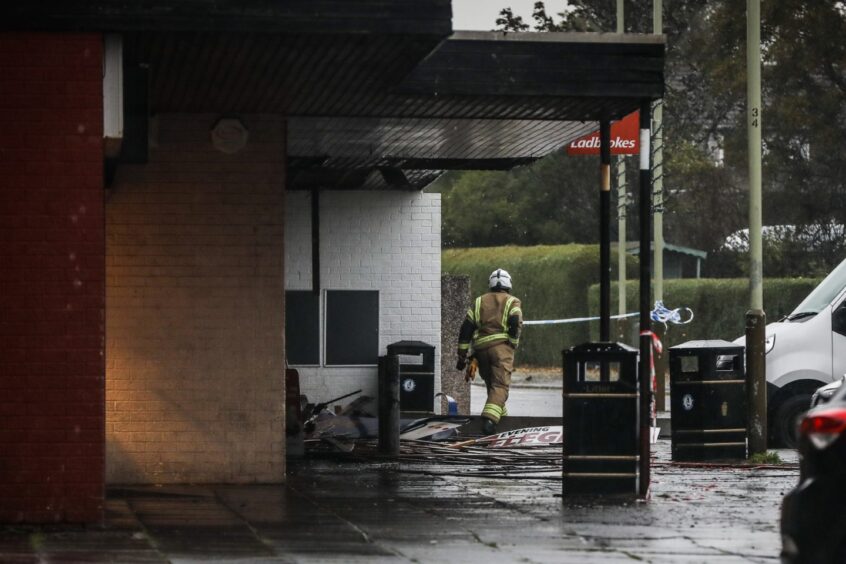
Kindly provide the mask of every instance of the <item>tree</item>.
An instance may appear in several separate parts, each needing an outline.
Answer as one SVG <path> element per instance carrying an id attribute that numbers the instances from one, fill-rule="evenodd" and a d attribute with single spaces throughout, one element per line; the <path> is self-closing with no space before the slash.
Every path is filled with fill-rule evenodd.
<path id="1" fill-rule="evenodd" d="M 503 31 L 513 31 L 520 32 L 529 30 L 530 26 L 523 21 L 522 17 L 518 15 L 514 15 L 511 7 L 501 10 L 500 15 L 495 22 L 499 29 Z"/>
<path id="2" fill-rule="evenodd" d="M 702 76 L 711 76 L 715 67 L 702 68 L 692 55 L 701 45 L 707 4 L 705 0 L 680 0 L 669 3 L 664 13 L 668 39 L 667 66 L 668 83 L 665 101 L 665 171 L 666 235 L 671 241 L 709 250 L 719 247 L 726 235 L 744 226 L 745 208 L 740 205 L 743 197 L 741 179 L 734 170 L 722 167 L 711 157 L 709 147 L 716 140 L 718 125 L 735 112 L 745 85 L 736 79 L 735 65 L 727 64 L 720 77 L 732 77 L 734 84 L 731 90 L 722 89 L 723 79 L 716 84 Z M 616 6 L 614 0 L 597 1 L 572 0 L 563 4 L 561 12 L 551 16 L 544 2 L 536 2 L 532 16 L 534 31 L 601 31 L 615 28 Z M 573 177 L 570 168 L 596 167 L 594 161 L 581 159 L 565 160 L 557 156 L 550 157 L 557 164 L 547 167 L 545 158 L 532 167 L 545 170 L 538 178 L 562 184 L 548 174 L 552 171 L 564 177 Z M 627 31 L 651 32 L 652 8 L 649 2 L 629 2 L 627 6 Z M 505 31 L 522 31 L 530 27 L 507 7 L 501 11 L 497 24 Z M 572 193 L 566 201 L 580 212 L 595 204 L 595 190 Z M 597 228 L 585 226 L 581 231 L 589 241 L 597 241 Z M 544 193 L 551 191 L 541 183 L 521 187 L 530 192 Z M 702 209 L 720 209 L 719 215 L 713 218 L 702 214 Z M 592 216 L 578 216 L 579 222 L 596 222 L 595 210 Z M 555 239 L 573 239 L 575 234 L 556 233 Z M 635 223 L 630 221 L 630 236 L 636 236 Z M 710 41 L 718 48 L 723 43 Z M 595 170 L 588 178 L 594 180 Z"/>
<path id="3" fill-rule="evenodd" d="M 441 191 L 443 195 L 443 245 L 449 247 L 496 246 L 506 244 L 532 245 L 536 244 L 585 243 L 596 241 L 598 230 L 596 219 L 598 212 L 598 167 L 596 159 L 573 159 L 560 152 L 539 161 L 531 166 L 521 167 L 509 172 L 471 171 L 444 175 L 430 190 Z"/>
<path id="4" fill-rule="evenodd" d="M 789 226 L 781 237 L 765 241 L 765 276 L 799 273 L 822 276 L 846 256 L 846 240 L 841 236 L 846 219 L 846 47 L 846 10 L 841 2 L 784 1 L 763 3 L 764 85 L 763 133 L 764 141 L 764 224 Z M 665 4 L 665 30 L 667 35 L 665 115 L 665 235 L 669 241 L 711 251 L 713 258 L 706 263 L 707 274 L 738 275 L 746 269 L 742 252 L 724 248 L 726 237 L 746 226 L 746 200 L 745 11 L 731 0 L 674 0 Z M 469 245 L 510 243 L 519 244 L 595 241 L 595 162 L 555 154 L 531 166 L 508 174 L 480 173 L 459 174 L 442 184 L 445 195 L 445 238 L 448 243 Z M 496 23 L 504 31 L 594 31 L 614 28 L 615 1 L 570 0 L 553 16 L 542 1 L 535 4 L 531 26 L 505 8 Z M 627 31 L 651 32 L 651 2 L 627 2 Z M 477 213 L 474 219 L 448 209 L 453 202 Z M 504 198 L 505 206 L 488 202 L 488 198 Z"/>
<path id="5" fill-rule="evenodd" d="M 841 2 L 807 2 L 800 0 L 787 0 L 763 4 L 764 84 L 763 134 L 766 148 L 764 162 L 764 221 L 771 225 L 794 225 L 787 239 L 767 242 L 772 260 L 765 257 L 765 275 L 785 270 L 777 265 L 778 257 L 791 262 L 795 272 L 822 274 L 846 256 L 846 241 L 835 235 L 846 221 L 846 53 L 846 10 Z M 665 115 L 665 231 L 668 240 L 720 253 L 726 236 L 746 226 L 745 9 L 731 0 L 674 0 L 664 4 L 665 31 L 667 36 Z M 581 233 L 595 241 L 595 229 L 579 223 L 595 200 L 592 188 L 595 171 L 584 176 L 585 161 L 568 161 L 556 155 L 508 176 L 508 182 L 488 173 L 459 178 L 454 185 L 468 197 L 482 182 L 490 184 L 483 190 L 521 190 L 509 200 L 507 225 L 517 221 L 531 226 L 524 229 L 499 229 L 499 243 L 559 242 L 576 239 Z M 615 0 L 568 0 L 559 12 L 551 15 L 544 2 L 535 2 L 532 27 L 509 9 L 502 10 L 496 24 L 505 31 L 604 31 L 614 29 Z M 651 32 L 652 2 L 627 2 L 627 31 Z M 544 221 L 530 213 L 543 208 L 543 197 L 577 230 L 569 233 L 565 227 L 540 229 Z M 445 230 L 455 234 L 455 241 L 473 242 L 470 235 L 447 225 L 451 212 L 445 213 Z M 712 261 L 712 265 L 727 264 L 724 273 L 737 273 L 737 260 Z M 564 180 L 582 176 L 591 179 L 577 187 Z"/>
<path id="6" fill-rule="evenodd" d="M 783 275 L 791 272 L 817 276 L 826 274 L 846 256 L 846 242 L 842 236 L 846 215 L 846 86 L 846 48 L 839 39 L 846 31 L 846 14 L 840 2 L 804 2 L 797 0 L 764 3 L 762 7 L 763 93 L 762 129 L 764 145 L 763 174 L 764 225 L 775 226 L 780 235 L 765 241 L 764 271 L 766 275 Z M 745 39 L 742 24 L 730 2 L 722 1 L 706 14 L 708 29 L 722 30 L 720 43 L 711 40 L 702 57 L 709 56 L 702 64 L 714 69 L 712 93 L 719 88 L 740 99 L 712 131 L 721 129 L 731 170 L 742 171 L 746 168 L 745 106 L 743 102 Z M 708 40 L 702 33 L 697 40 L 702 45 Z"/>

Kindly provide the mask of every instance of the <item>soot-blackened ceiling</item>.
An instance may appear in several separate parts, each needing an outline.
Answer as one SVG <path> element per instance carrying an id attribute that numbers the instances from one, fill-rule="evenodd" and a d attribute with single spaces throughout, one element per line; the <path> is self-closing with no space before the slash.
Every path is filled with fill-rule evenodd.
<path id="1" fill-rule="evenodd" d="M 663 96 L 663 37 L 608 34 L 451 32 L 450 0 L 294 0 L 271 2 L 260 0 L 98 0 L 63 2 L 47 0 L 0 7 L 0 29 L 99 31 L 122 34 L 126 67 L 144 67 L 148 94 L 146 108 L 152 113 L 282 114 L 288 116 L 289 189 L 337 188 L 420 189 L 445 169 L 507 169 L 536 160 L 596 127 L 599 119 L 617 119 L 637 109 L 642 102 Z"/>

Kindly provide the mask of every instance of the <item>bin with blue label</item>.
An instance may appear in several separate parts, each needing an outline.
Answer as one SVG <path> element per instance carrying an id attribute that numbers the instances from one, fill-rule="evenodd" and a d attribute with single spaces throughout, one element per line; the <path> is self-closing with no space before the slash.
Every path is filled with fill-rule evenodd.
<path id="1" fill-rule="evenodd" d="M 421 412 L 432 413 L 434 409 L 435 387 L 434 382 L 435 370 L 434 366 L 435 356 L 435 347 L 424 342 L 418 341 L 404 340 L 387 345 L 387 355 L 392 356 L 398 356 L 400 360 L 399 368 L 400 376 L 400 409 L 405 412 Z"/>
<path id="2" fill-rule="evenodd" d="M 670 348 L 671 440 L 672 459 L 676 461 L 705 461 L 746 458 L 747 439 L 746 386 L 744 363 L 744 347 L 722 340 L 692 341 Z"/>

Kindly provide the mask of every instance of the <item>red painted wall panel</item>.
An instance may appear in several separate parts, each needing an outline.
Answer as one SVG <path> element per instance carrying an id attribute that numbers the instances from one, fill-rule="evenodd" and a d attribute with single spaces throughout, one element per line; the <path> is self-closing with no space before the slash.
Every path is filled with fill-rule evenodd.
<path id="1" fill-rule="evenodd" d="M 52 34 L 0 33 L 0 274 L 0 522 L 94 522 L 102 520 L 104 489 L 104 454 L 105 228 L 102 177 L 102 37 L 97 34 Z"/>

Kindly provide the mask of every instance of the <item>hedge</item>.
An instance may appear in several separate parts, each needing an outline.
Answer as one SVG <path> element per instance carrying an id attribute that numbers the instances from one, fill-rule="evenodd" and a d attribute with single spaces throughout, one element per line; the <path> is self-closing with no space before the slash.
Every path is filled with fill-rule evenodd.
<path id="1" fill-rule="evenodd" d="M 473 296 L 487 291 L 487 278 L 494 268 L 506 268 L 514 279 L 514 294 L 522 300 L 525 319 L 533 320 L 572 318 L 598 315 L 598 245 L 559 245 L 549 246 L 518 247 L 514 246 L 445 250 L 442 255 L 443 274 L 470 275 Z M 748 307 L 748 279 L 679 279 L 664 281 L 664 302 L 667 307 L 690 307 L 694 312 L 694 321 L 688 325 L 671 325 L 664 340 L 667 347 L 690 340 L 715 339 L 732 340 L 744 333 L 744 315 Z M 525 326 L 517 358 L 518 365 L 560 366 L 562 349 L 596 338 L 598 331 L 598 321 L 557 325 Z M 817 278 L 797 278 L 793 279 L 764 279 L 764 303 L 769 322 L 790 313 L 821 280 Z M 627 262 L 627 306 L 631 313 L 638 309 L 637 257 L 628 257 Z M 615 338 L 634 345 L 637 340 L 637 318 L 632 318 L 629 323 L 613 323 Z M 611 296 L 612 314 L 617 314 L 617 282 L 612 282 Z M 612 252 L 612 280 L 616 279 L 616 253 Z"/>
<path id="2" fill-rule="evenodd" d="M 665 348 L 691 340 L 716 339 L 732 340 L 744 334 L 745 313 L 749 308 L 749 281 L 745 279 L 674 279 L 664 281 L 664 305 L 669 308 L 687 307 L 693 310 L 694 318 L 691 323 L 683 325 L 670 324 L 664 339 Z M 764 279 L 764 307 L 769 323 L 790 313 L 822 279 L 816 278 Z M 637 281 L 629 281 L 626 286 L 628 311 L 637 311 L 639 290 Z M 596 283 L 590 289 L 590 310 L 595 316 L 599 309 L 599 287 Z M 633 318 L 624 340 L 634 346 L 636 339 L 637 318 Z M 617 284 L 612 282 L 611 299 L 613 312 L 617 312 Z M 596 336 L 595 328 L 592 337 Z"/>
<path id="3" fill-rule="evenodd" d="M 504 268 L 512 275 L 515 295 L 521 299 L 525 319 L 535 320 L 583 317 L 589 315 L 588 294 L 590 286 L 599 282 L 598 245 L 557 245 L 524 247 L 512 246 L 445 250 L 442 255 L 442 269 L 445 274 L 461 274 L 471 276 L 471 293 L 475 296 L 487 291 L 488 275 L 496 268 Z M 521 365 L 556 366 L 561 364 L 562 348 L 590 340 L 590 324 L 584 323 L 524 327 L 516 362 Z M 629 257 L 627 261 L 627 276 L 632 279 L 637 274 L 637 258 Z M 612 251 L 612 276 L 616 277 L 617 256 Z"/>

